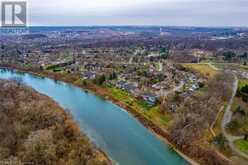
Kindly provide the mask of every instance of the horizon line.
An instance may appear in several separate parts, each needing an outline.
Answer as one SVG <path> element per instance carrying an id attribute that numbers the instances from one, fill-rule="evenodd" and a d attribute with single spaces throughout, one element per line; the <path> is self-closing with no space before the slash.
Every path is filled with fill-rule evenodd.
<path id="1" fill-rule="evenodd" d="M 23 28 L 38 27 L 172 27 L 195 28 L 248 28 L 248 26 L 204 26 L 188 25 L 127 25 L 129 24 L 125 25 L 126 24 L 120 25 L 116 25 L 112 24 L 114 25 L 28 25 L 25 27 Z M 0 28 L 7 28 L 5 27 L 4 27 L 0 26 Z M 13 28 L 17 28 L 19 27 L 15 27 Z"/>

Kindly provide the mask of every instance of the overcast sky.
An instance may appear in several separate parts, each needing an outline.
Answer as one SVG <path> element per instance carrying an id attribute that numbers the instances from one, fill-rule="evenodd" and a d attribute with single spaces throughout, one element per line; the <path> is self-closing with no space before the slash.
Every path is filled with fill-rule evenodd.
<path id="1" fill-rule="evenodd" d="M 31 25 L 88 25 L 160 25 L 193 26 L 248 26 L 248 0 L 28 0 L 29 4 L 30 18 Z"/>

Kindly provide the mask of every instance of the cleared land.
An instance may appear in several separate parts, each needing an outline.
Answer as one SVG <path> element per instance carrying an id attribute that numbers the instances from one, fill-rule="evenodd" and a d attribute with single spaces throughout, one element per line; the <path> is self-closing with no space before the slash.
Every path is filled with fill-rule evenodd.
<path id="1" fill-rule="evenodd" d="M 208 77 L 213 78 L 218 72 L 217 70 L 210 66 L 212 65 L 208 64 L 202 64 L 186 63 L 188 64 L 183 64 L 181 65 L 191 70 L 199 73 L 205 77 Z"/>

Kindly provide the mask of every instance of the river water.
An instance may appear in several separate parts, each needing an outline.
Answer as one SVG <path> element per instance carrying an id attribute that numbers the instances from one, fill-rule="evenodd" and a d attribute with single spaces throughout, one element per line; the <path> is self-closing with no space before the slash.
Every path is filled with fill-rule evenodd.
<path id="1" fill-rule="evenodd" d="M 23 73 L 10 69 L 0 69 L 0 79 L 14 79 L 19 80 L 37 91 L 50 97 L 57 102 L 64 108 L 70 112 L 75 120 L 79 125 L 82 131 L 89 137 L 91 141 L 104 151 L 114 162 L 115 164 L 126 165 L 183 165 L 188 164 L 184 159 L 175 152 L 168 148 L 168 146 L 153 134 L 126 111 L 112 103 L 100 97 L 69 84 L 60 81 L 56 81 L 48 78 L 43 78 L 27 73 Z"/>

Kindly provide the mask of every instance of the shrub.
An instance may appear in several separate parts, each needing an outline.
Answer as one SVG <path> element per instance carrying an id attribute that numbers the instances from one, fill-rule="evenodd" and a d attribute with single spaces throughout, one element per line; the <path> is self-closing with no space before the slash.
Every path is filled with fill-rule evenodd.
<path id="1" fill-rule="evenodd" d="M 228 129 L 232 131 L 233 130 L 237 129 L 240 125 L 238 120 L 233 120 L 226 125 L 226 126 Z"/>

